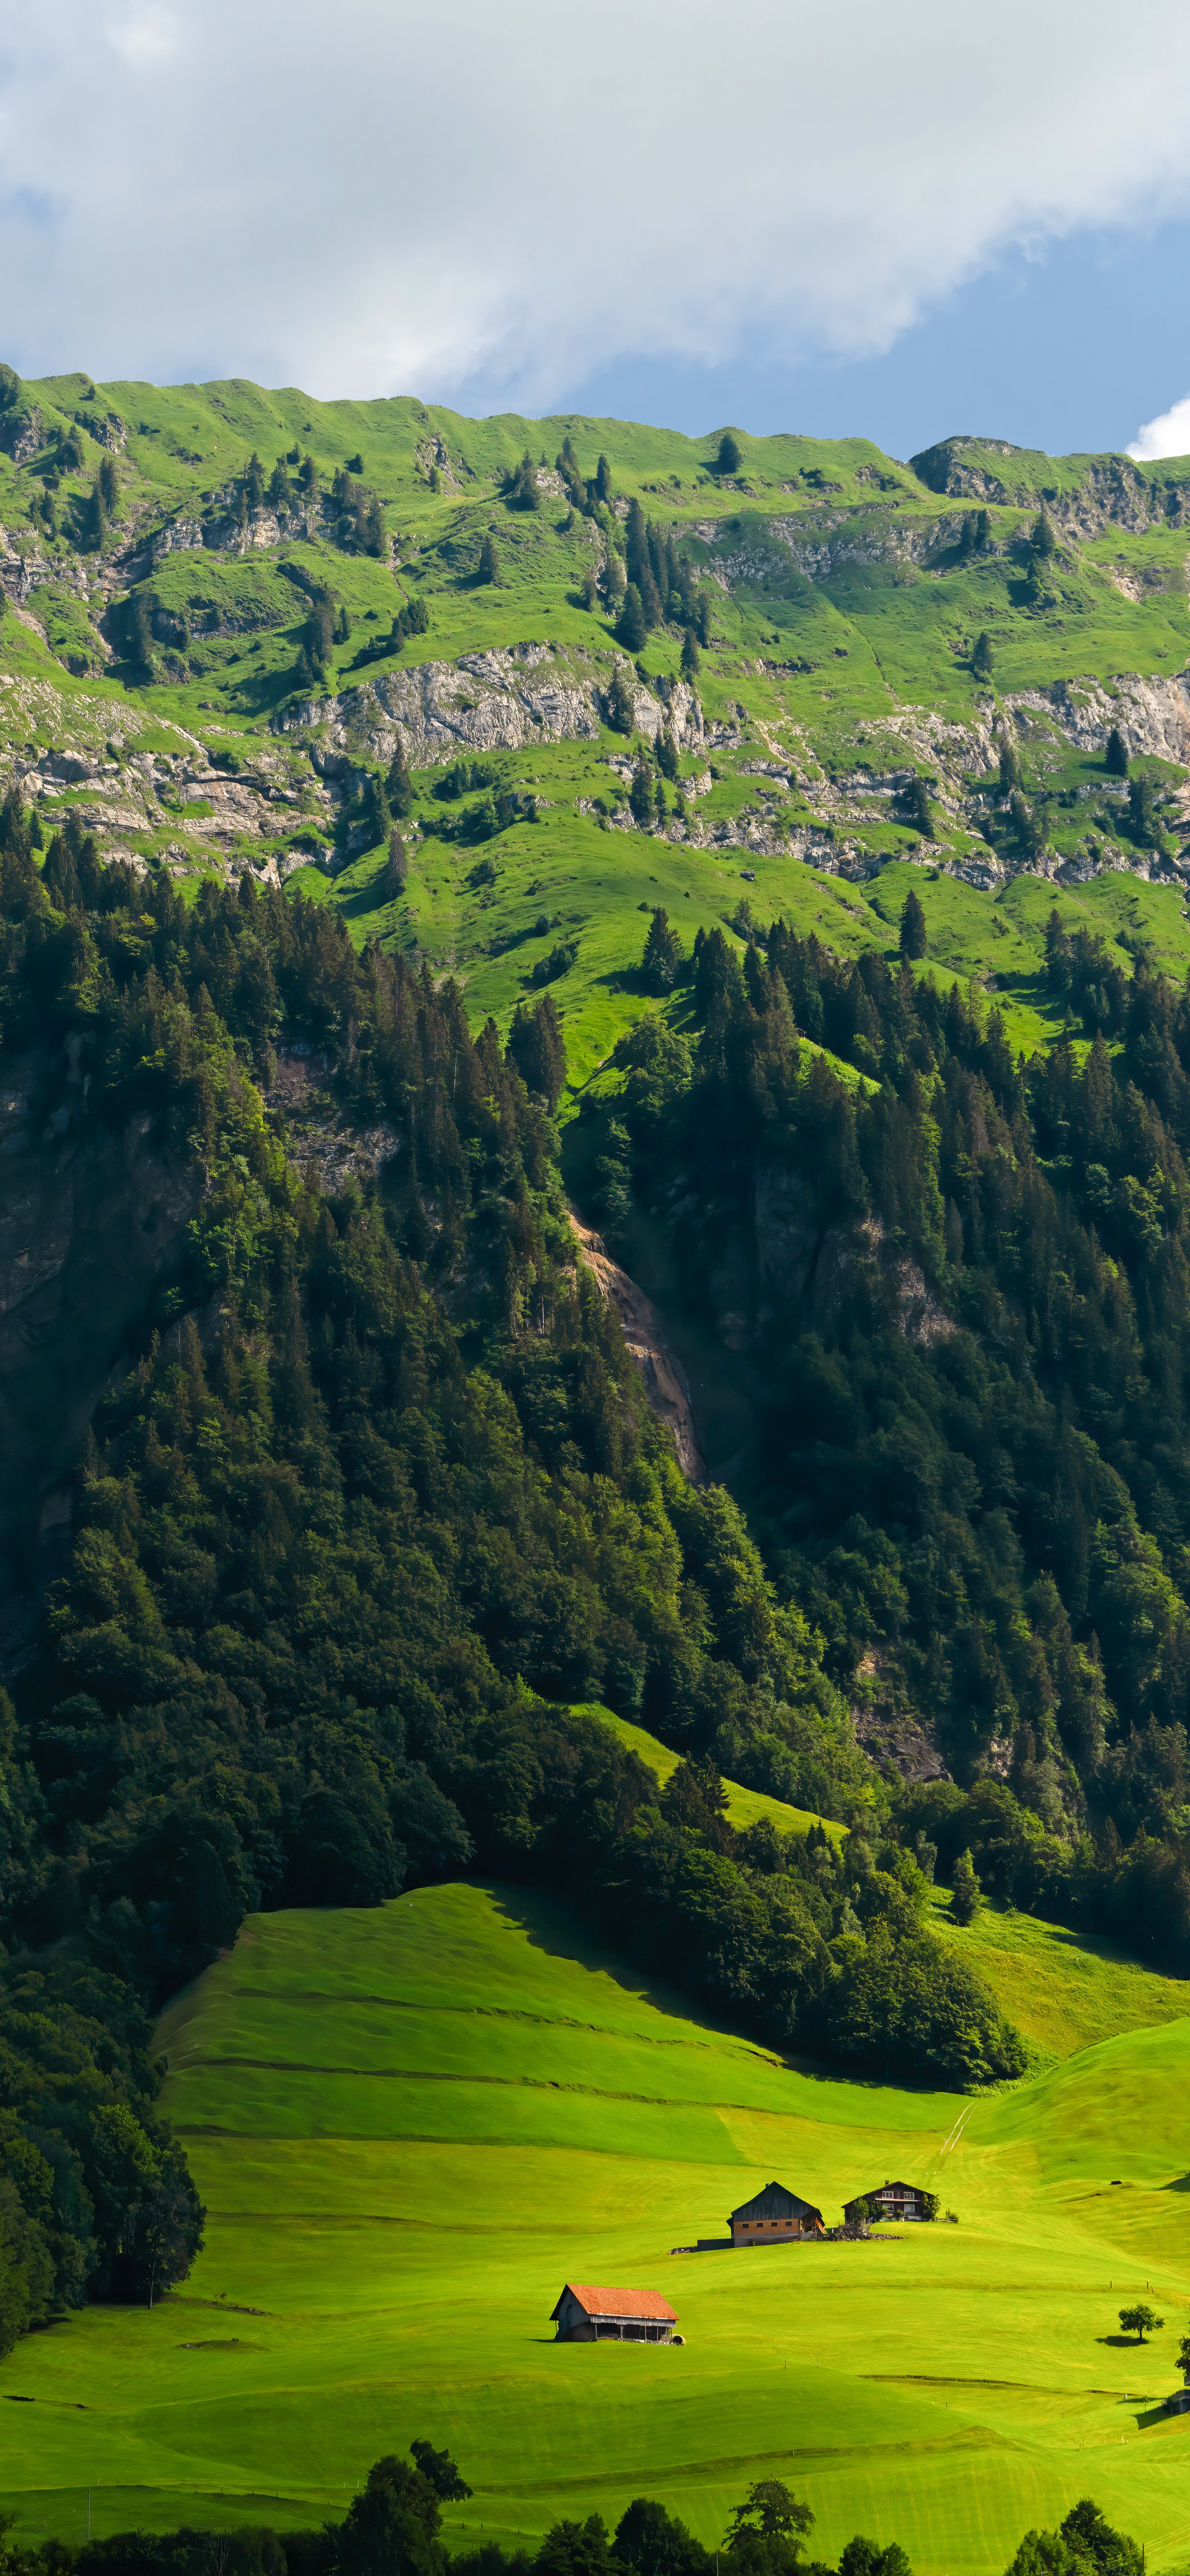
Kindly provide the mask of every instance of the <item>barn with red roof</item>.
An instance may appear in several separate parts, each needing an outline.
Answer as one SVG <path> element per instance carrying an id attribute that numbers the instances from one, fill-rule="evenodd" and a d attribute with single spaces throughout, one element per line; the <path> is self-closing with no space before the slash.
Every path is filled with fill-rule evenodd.
<path id="1" fill-rule="evenodd" d="M 576 2285 L 567 2283 L 551 2315 L 557 2327 L 556 2339 L 574 2341 L 613 2340 L 662 2343 L 684 2340 L 674 2332 L 678 2318 L 667 2302 L 656 2292 L 613 2286 Z"/>

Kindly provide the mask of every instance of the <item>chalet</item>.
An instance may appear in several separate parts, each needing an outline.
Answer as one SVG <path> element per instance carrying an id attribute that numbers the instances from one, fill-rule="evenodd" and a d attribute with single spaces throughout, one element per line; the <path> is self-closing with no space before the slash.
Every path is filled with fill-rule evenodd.
<path id="1" fill-rule="evenodd" d="M 675 2335 L 677 2319 L 674 2311 L 658 2293 L 625 2288 L 566 2284 L 551 2316 L 557 2327 L 556 2340 L 585 2341 L 609 2339 L 659 2343 L 681 2342 L 683 2338 Z"/>
<path id="2" fill-rule="evenodd" d="M 848 2225 L 857 2224 L 865 2212 L 875 2218 L 916 2222 L 927 2221 L 936 2215 L 937 2203 L 933 2195 L 920 2188 L 901 2181 L 886 2180 L 884 2184 L 844 2204 L 844 2214 Z"/>
<path id="3" fill-rule="evenodd" d="M 1164 2400 L 1164 2411 L 1174 2415 L 1190 2412 L 1190 2382 L 1181 2389 L 1174 2392 Z"/>
<path id="4" fill-rule="evenodd" d="M 732 2245 L 745 2247 L 823 2237 L 824 2225 L 821 2211 L 774 2180 L 752 2199 L 731 2212 L 729 2222 Z"/>

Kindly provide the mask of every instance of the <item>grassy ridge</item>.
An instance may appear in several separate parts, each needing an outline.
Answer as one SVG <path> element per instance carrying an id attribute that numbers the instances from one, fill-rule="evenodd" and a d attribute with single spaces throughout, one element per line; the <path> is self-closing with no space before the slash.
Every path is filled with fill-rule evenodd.
<path id="1" fill-rule="evenodd" d="M 712 2028 L 590 1946 L 565 1908 L 494 1889 L 423 1889 L 374 1911 L 256 1917 L 227 1958 L 175 2004 L 159 2034 L 170 2061 L 168 2092 L 211 2212 L 207 2250 L 186 2290 L 152 2313 L 89 2310 L 11 2355 L 2 2379 L 35 2406 L 3 2409 L 4 2490 L 24 2529 L 77 2529 L 89 2480 L 94 2527 L 263 2513 L 282 2523 L 334 2509 L 374 2455 L 428 2431 L 458 2451 L 477 2494 L 449 2517 L 455 2538 L 538 2533 L 558 2511 L 616 2513 L 634 2492 L 659 2493 L 712 2542 L 746 2479 L 772 2468 L 810 2495 L 824 2557 L 856 2528 L 903 2540 L 919 2576 L 1002 2568 L 1020 2534 L 1090 2488 L 1164 2568 L 1184 2556 L 1190 2461 L 1186 2427 L 1154 2412 L 1171 2376 L 1168 2347 L 1190 2312 L 1186 2104 L 1190 2022 L 1122 2034 L 1007 2096 L 971 2101 L 819 2079 Z M 776 2172 L 837 2216 L 842 2195 L 899 2172 L 935 2185 L 962 2220 L 876 2246 L 784 2249 L 750 2259 L 672 2254 Z M 547 2317 L 564 2277 L 653 2284 L 679 2309 L 685 2350 L 555 2348 Z M 1170 2326 L 1143 2354 L 1113 2337 L 1116 2305 L 1147 2282 Z M 1068 1953 L 1071 1987 L 1108 1983 L 1092 1953 Z"/>

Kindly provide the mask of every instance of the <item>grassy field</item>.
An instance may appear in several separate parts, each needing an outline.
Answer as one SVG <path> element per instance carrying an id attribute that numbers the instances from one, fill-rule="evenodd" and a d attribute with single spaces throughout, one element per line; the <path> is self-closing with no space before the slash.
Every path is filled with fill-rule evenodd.
<path id="1" fill-rule="evenodd" d="M 812 1824 L 824 1824 L 831 1837 L 842 1839 L 845 1827 L 730 1780 L 724 1780 L 728 1820 L 738 1831 L 763 1818 L 771 1821 L 781 1834 L 804 1834 Z M 593 1715 L 612 1730 L 664 1783 L 676 1768 L 681 1757 L 640 1726 L 615 1714 L 600 1703 L 579 1707 L 575 1713 Z"/>
<path id="2" fill-rule="evenodd" d="M 1190 2021 L 1122 2031 L 998 2098 L 932 2096 L 821 2077 L 710 2027 L 593 1947 L 566 1908 L 505 1889 L 459 1885 L 414 1892 L 376 1911 L 262 1916 L 165 2018 L 168 2093 L 209 2209 L 207 2248 L 186 2287 L 151 2313 L 93 2309 L 18 2347 L 0 2374 L 9 2409 L 0 2485 L 22 2533 L 83 2534 L 89 2487 L 92 2528 L 263 2518 L 283 2525 L 340 2509 L 375 2455 L 425 2435 L 454 2449 L 477 2492 L 448 2516 L 452 2539 L 534 2537 L 559 2512 L 616 2516 L 633 2493 L 659 2494 L 713 2544 L 750 2478 L 780 2473 L 814 2505 L 816 2552 L 831 2559 L 855 2529 L 902 2541 L 919 2576 L 1003 2569 L 1019 2537 L 1089 2489 L 1164 2569 L 1188 2556 L 1190 2423 L 1160 2416 L 1175 2337 L 1190 2321 Z M 672 2251 L 722 2229 L 729 2208 L 776 2174 L 838 2217 L 842 2198 L 897 2174 L 934 2186 L 960 2219 L 875 2244 L 781 2248 L 750 2257 Z M 678 2310 L 685 2348 L 555 2347 L 548 2315 L 565 2278 L 658 2287 Z M 1072 1988 L 1068 2016 L 1121 2010 L 1119 1965 L 1073 1944 L 1052 1949 L 1050 1982 Z M 1147 2285 L 1167 2327 L 1143 2352 L 1119 2339 L 1116 2308 Z"/>

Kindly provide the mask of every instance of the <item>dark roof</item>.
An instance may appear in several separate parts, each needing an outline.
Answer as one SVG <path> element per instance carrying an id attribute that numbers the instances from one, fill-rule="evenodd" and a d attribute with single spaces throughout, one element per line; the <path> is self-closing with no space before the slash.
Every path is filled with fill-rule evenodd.
<path id="1" fill-rule="evenodd" d="M 891 2191 L 912 2194 L 919 2197 L 925 2197 L 925 2187 L 900 2181 L 890 2181 L 886 2179 L 884 2183 L 871 2187 L 865 2192 L 851 2195 L 852 2200 L 859 2198 L 875 2198 L 883 2191 Z"/>
<path id="2" fill-rule="evenodd" d="M 808 2215 L 821 2221 L 821 2211 L 774 2180 L 752 2199 L 742 2204 L 731 2213 L 731 2222 L 757 2219 L 786 2220 L 796 2216 Z"/>
<path id="3" fill-rule="evenodd" d="M 591 2318 L 621 2319 L 626 2318 L 646 2319 L 676 2323 L 676 2313 L 658 2293 L 627 2288 L 567 2284 L 551 2315 L 551 2321 L 558 2319 L 567 2291 Z"/>

